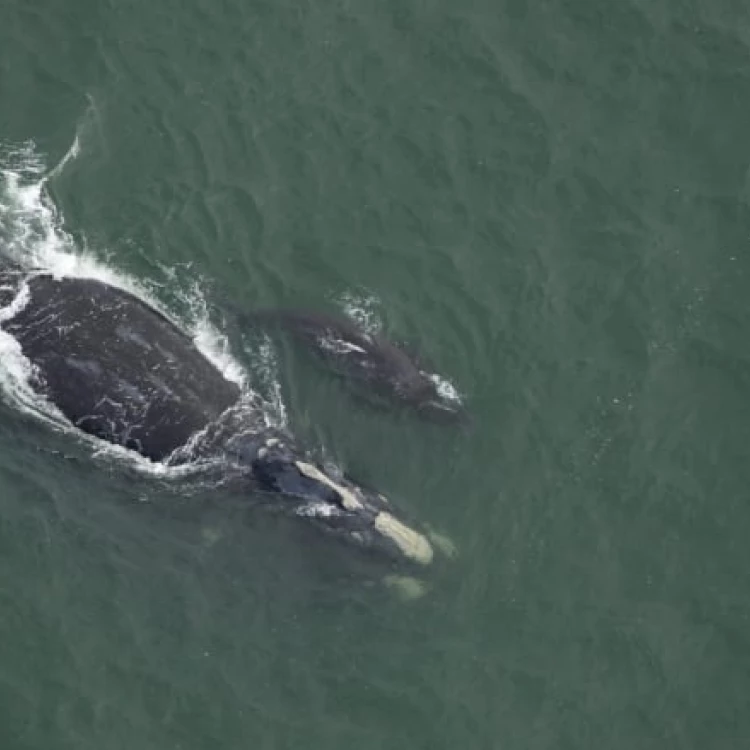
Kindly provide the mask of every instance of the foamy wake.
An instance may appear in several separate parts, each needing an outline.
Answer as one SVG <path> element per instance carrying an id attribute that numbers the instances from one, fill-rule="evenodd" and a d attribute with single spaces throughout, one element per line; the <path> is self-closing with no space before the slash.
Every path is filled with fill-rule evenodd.
<path id="1" fill-rule="evenodd" d="M 227 338 L 211 322 L 206 301 L 196 280 L 179 291 L 180 300 L 188 311 L 187 320 L 178 320 L 145 285 L 98 258 L 89 251 L 80 249 L 66 230 L 61 217 L 46 189 L 48 182 L 61 174 L 66 165 L 78 158 L 82 151 L 82 134 L 88 115 L 86 115 L 71 146 L 56 166 L 48 171 L 44 160 L 31 142 L 16 146 L 0 145 L 0 258 L 25 268 L 47 272 L 57 277 L 93 278 L 130 292 L 159 311 L 189 333 L 198 349 L 230 380 L 238 384 L 248 398 L 258 400 L 251 388 L 248 373 L 232 354 Z M 32 389 L 33 367 L 23 355 L 16 339 L 0 330 L 0 394 L 13 406 L 59 429 L 77 432 L 53 404 Z M 80 436 L 90 443 L 95 454 L 126 460 L 146 472 L 168 477 L 183 476 L 199 468 L 190 466 L 172 467 L 140 457 L 134 452 L 92 437 Z M 268 382 L 275 384 L 275 392 L 265 420 L 270 424 L 283 424 L 285 414 L 275 373 L 275 363 L 270 350 L 260 353 L 260 365 Z M 11 317 L 28 301 L 28 288 L 24 287 L 7 308 L 0 308 L 0 321 Z"/>
<path id="2" fill-rule="evenodd" d="M 380 332 L 382 328 L 382 321 L 378 311 L 380 302 L 375 295 L 367 294 L 357 294 L 351 291 L 347 291 L 340 296 L 338 302 L 343 309 L 347 316 L 351 318 L 359 327 L 369 334 L 376 334 Z"/>

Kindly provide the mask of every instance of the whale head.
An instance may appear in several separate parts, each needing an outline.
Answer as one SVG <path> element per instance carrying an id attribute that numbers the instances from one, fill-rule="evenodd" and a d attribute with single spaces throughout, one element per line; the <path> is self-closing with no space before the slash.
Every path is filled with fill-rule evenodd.
<path id="1" fill-rule="evenodd" d="M 404 402 L 410 404 L 422 416 L 433 422 L 469 426 L 470 422 L 469 413 L 458 394 L 449 383 L 432 374 L 415 369 L 405 377 L 402 372 L 399 378 L 394 378 L 394 384 L 396 392 Z"/>
<path id="2" fill-rule="evenodd" d="M 430 565 L 434 556 L 433 548 L 427 536 L 400 519 L 383 495 L 361 486 L 348 477 L 335 473 L 307 460 L 294 446 L 277 432 L 270 436 L 247 438 L 229 446 L 235 455 L 251 468 L 253 480 L 262 491 L 279 495 L 279 502 L 288 502 L 292 514 L 310 521 L 320 528 L 361 548 L 395 561 L 424 566 Z"/>

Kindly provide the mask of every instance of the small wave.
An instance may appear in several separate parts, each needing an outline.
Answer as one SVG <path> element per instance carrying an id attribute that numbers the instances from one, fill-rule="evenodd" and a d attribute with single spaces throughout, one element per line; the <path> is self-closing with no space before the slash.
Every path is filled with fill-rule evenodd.
<path id="1" fill-rule="evenodd" d="M 87 94 L 88 105 L 77 124 L 73 142 L 61 159 L 55 166 L 44 174 L 44 182 L 53 180 L 62 174 L 68 163 L 76 159 L 81 154 L 82 146 L 84 142 L 91 148 L 92 135 L 97 136 L 99 141 L 103 141 L 100 114 L 92 94 Z"/>
<path id="2" fill-rule="evenodd" d="M 223 375 L 227 379 L 238 384 L 243 391 L 250 388 L 248 376 L 241 364 L 235 359 L 231 351 L 227 336 L 211 323 L 207 302 L 198 280 L 194 279 L 191 283 L 189 288 L 180 295 L 190 312 L 190 321 L 189 325 L 195 345 Z"/>

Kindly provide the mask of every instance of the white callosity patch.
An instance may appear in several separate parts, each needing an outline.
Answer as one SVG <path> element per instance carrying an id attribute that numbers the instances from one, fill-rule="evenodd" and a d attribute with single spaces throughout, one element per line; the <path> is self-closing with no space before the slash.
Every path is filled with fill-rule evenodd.
<path id="1" fill-rule="evenodd" d="M 295 461 L 296 464 L 301 473 L 328 486 L 340 495 L 343 506 L 348 510 L 358 510 L 364 507 L 361 501 L 356 496 L 354 492 L 334 482 L 316 467 L 311 464 L 299 461 Z"/>
<path id="2" fill-rule="evenodd" d="M 424 565 L 429 565 L 433 558 L 433 550 L 429 542 L 423 535 L 407 526 L 387 512 L 380 512 L 375 520 L 375 528 L 384 536 L 391 540 L 407 558 Z"/>
<path id="3" fill-rule="evenodd" d="M 427 538 L 397 519 L 390 513 L 384 511 L 377 514 L 374 521 L 374 528 L 383 536 L 389 539 L 401 552 L 405 557 L 423 565 L 429 565 L 433 558 L 433 550 Z M 364 505 L 356 496 L 354 492 L 334 482 L 314 466 L 297 460 L 296 465 L 303 474 L 324 484 L 335 490 L 341 498 L 343 506 L 348 510 L 353 511 L 364 509 Z M 322 504 L 313 503 L 298 511 L 305 515 L 315 515 L 320 516 L 331 515 L 333 508 L 328 504 Z M 326 507 L 331 510 L 326 511 Z"/>

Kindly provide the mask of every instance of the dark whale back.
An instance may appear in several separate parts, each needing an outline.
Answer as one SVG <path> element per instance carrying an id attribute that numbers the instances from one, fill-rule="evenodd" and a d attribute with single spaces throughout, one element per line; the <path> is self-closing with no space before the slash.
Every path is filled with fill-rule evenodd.
<path id="1" fill-rule="evenodd" d="M 293 334 L 319 355 L 338 374 L 367 385 L 370 389 L 395 398 L 417 409 L 426 416 L 452 421 L 465 419 L 465 413 L 459 403 L 449 403 L 440 395 L 434 382 L 421 368 L 414 357 L 382 335 L 364 331 L 348 318 L 317 311 L 293 309 L 262 309 L 253 312 L 238 312 L 239 321 L 245 325 L 276 326 Z"/>
<path id="2" fill-rule="evenodd" d="M 195 346 L 190 338 L 167 318 L 129 292 L 92 279 L 58 278 L 42 274 L 28 279 L 30 301 L 1 327 L 19 341 L 23 352 L 35 367 L 36 387 L 52 401 L 72 423 L 85 432 L 132 449 L 154 460 L 164 459 L 239 399 L 239 387 L 226 379 Z"/>
<path id="3" fill-rule="evenodd" d="M 368 333 L 362 330 L 353 322 L 347 319 L 316 311 L 286 309 L 282 310 L 260 310 L 251 315 L 258 321 L 276 322 L 305 340 L 333 362 L 342 366 L 348 373 L 358 374 L 365 380 L 387 380 L 404 392 L 417 392 L 424 384 L 425 378 L 415 363 L 405 352 L 381 335 Z"/>

